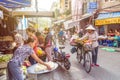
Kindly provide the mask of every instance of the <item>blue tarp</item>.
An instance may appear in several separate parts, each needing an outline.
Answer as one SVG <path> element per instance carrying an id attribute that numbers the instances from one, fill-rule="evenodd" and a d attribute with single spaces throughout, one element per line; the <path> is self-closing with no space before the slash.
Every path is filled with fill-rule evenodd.
<path id="1" fill-rule="evenodd" d="M 0 0 L 0 5 L 1 5 L 7 8 L 19 8 L 26 7 L 31 5 L 31 0 Z"/>
<path id="2" fill-rule="evenodd" d="M 113 18 L 120 17 L 120 12 L 111 12 L 107 13 L 101 13 L 99 14 L 97 19 L 102 19 Z"/>

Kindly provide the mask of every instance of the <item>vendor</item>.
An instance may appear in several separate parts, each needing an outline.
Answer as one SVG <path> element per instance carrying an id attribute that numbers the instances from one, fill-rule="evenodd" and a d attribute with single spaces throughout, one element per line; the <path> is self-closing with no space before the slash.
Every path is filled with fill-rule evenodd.
<path id="1" fill-rule="evenodd" d="M 18 47 L 24 44 L 24 40 L 21 34 L 19 34 L 17 30 L 14 30 L 13 34 L 14 34 L 15 41 L 16 45 L 16 47 Z"/>
<path id="2" fill-rule="evenodd" d="M 97 33 L 95 28 L 91 25 L 87 25 L 89 26 L 86 28 L 87 33 L 81 38 L 79 39 L 84 40 L 86 38 L 90 41 L 92 42 L 92 46 L 93 50 L 92 51 L 92 65 L 90 66 L 99 66 L 97 63 L 98 47 L 99 45 L 98 42 L 98 33 Z"/>
<path id="3" fill-rule="evenodd" d="M 40 59 L 38 58 L 34 52 L 33 47 L 35 44 L 34 43 L 34 39 L 32 38 L 28 38 L 27 43 L 22 46 L 18 47 L 15 51 L 12 58 L 9 62 L 7 66 L 8 72 L 8 80 L 25 80 L 23 78 L 23 74 L 20 67 L 21 67 L 25 59 L 30 56 L 33 58 L 39 63 L 46 66 L 48 69 L 51 69 L 49 65 L 45 63 Z"/>
<path id="4" fill-rule="evenodd" d="M 33 48 L 36 55 L 37 53 L 37 47 L 39 43 L 38 44 L 38 39 L 35 34 L 36 31 L 35 30 L 31 25 L 30 28 L 29 26 L 26 30 L 27 35 L 28 33 L 28 37 L 34 38 L 34 44 L 35 44 Z M 36 64 L 36 62 L 30 55 L 29 60 L 31 64 L 31 65 Z"/>

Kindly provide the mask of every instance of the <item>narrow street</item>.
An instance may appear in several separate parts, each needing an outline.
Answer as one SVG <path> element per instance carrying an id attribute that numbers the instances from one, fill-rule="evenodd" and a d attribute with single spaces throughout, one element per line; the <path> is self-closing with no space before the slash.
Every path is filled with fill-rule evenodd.
<path id="1" fill-rule="evenodd" d="M 90 73 L 89 74 L 85 72 L 84 68 L 83 68 L 82 64 L 80 64 L 78 63 L 76 58 L 76 54 L 71 54 L 71 59 L 70 57 L 71 65 L 71 69 L 67 71 L 68 70 L 66 70 L 62 67 L 59 66 L 57 69 L 52 72 L 46 74 L 42 74 L 38 75 L 38 79 L 41 80 L 120 80 L 120 68 L 119 70 L 120 64 L 119 66 L 120 60 L 119 61 L 120 57 L 120 53 L 116 52 L 113 52 L 113 53 L 105 51 L 99 48 L 98 65 L 99 63 L 100 67 L 92 67 L 92 69 Z M 66 44 L 66 49 L 65 49 L 66 51 L 70 53 L 71 52 L 69 52 L 71 47 Z"/>
<path id="2" fill-rule="evenodd" d="M 120 80 L 120 0 L 0 0 L 0 80 L 7 80 L 7 78 L 14 80 L 24 80 Z M 95 66 L 90 64 L 88 65 L 93 66 L 89 74 L 84 69 L 83 62 L 90 62 L 90 60 L 85 60 L 93 54 L 87 56 L 87 58 L 82 55 L 83 60 L 80 64 L 77 60 L 77 53 L 71 54 L 71 47 L 69 42 L 74 43 L 74 41 L 84 44 L 84 43 L 93 45 L 87 45 L 87 51 L 91 46 L 95 48 L 94 49 L 93 64 L 94 62 Z M 65 48 L 63 51 L 70 54 L 70 58 L 71 66 L 69 70 L 65 70 L 64 65 L 58 65 L 57 69 L 55 69 L 57 65 L 52 62 L 49 63 L 48 61 L 52 61 L 51 52 L 52 43 L 54 43 L 57 48 L 54 48 L 54 53 L 60 46 L 57 41 L 65 42 Z M 62 57 L 69 57 L 69 55 L 65 56 L 63 53 L 56 56 L 55 54 L 54 61 L 63 61 L 63 60 L 67 62 L 68 60 Z M 50 70 L 50 65 L 53 71 L 47 73 L 41 74 L 37 74 L 36 72 L 43 71 L 47 72 L 46 67 Z M 37 75 L 30 74 L 28 66 L 32 66 L 29 68 L 34 71 Z M 35 60 L 46 66 L 39 65 L 36 68 L 36 64 L 34 60 Z M 43 62 L 38 58 L 44 58 L 47 57 Z M 96 65 L 97 52 L 98 51 L 98 56 L 97 63 Z M 60 50 L 56 53 L 61 53 Z M 27 70 L 29 73 L 27 75 Z M 9 74 L 6 76 L 7 72 Z M 59 56 L 60 59 L 57 58 Z M 35 65 L 35 69 L 33 68 Z M 35 77 L 35 79 L 31 78 Z M 99 52 L 98 50 L 99 45 Z M 10 54 L 10 56 L 7 55 Z M 23 73 L 22 71 L 23 68 Z"/>
<path id="3" fill-rule="evenodd" d="M 65 68 L 60 66 L 55 70 L 53 71 L 48 73 L 42 74 L 37 75 L 38 79 L 39 80 L 120 80 L 120 63 L 119 65 L 120 61 L 120 53 L 118 52 L 109 52 L 105 51 L 100 48 L 99 49 L 98 64 L 101 66 L 99 67 L 92 67 L 92 69 L 90 73 L 89 74 L 85 72 L 84 68 L 83 67 L 81 63 L 80 65 L 77 61 L 76 57 L 76 53 L 72 54 L 71 55 L 70 59 L 71 63 L 71 67 L 69 71 L 68 69 L 68 71 L 64 69 Z M 70 53 L 70 49 L 71 47 L 67 42 L 66 46 L 65 51 L 69 53 Z M 2 77 L 0 77 L 0 80 L 7 80 L 5 79 L 6 77 L 4 76 Z"/>

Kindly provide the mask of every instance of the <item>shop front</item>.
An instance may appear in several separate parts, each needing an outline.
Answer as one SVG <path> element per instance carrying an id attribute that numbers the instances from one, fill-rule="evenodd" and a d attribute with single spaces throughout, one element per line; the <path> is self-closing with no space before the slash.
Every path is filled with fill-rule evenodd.
<path id="1" fill-rule="evenodd" d="M 120 12 L 108 12 L 106 13 L 101 13 L 99 14 L 97 19 L 95 21 L 95 26 L 97 26 L 99 30 L 99 35 L 104 35 L 99 38 L 103 40 L 104 38 L 104 43 L 109 46 L 113 46 L 118 47 L 120 46 Z"/>
<path id="2" fill-rule="evenodd" d="M 0 48 L 0 52 L 3 52 L 7 53 L 11 51 L 11 41 L 12 43 L 14 39 L 12 33 L 15 29 L 17 24 L 17 22 L 16 18 L 11 16 L 10 11 L 4 8 L 5 7 L 0 7 L 0 46 L 1 44 Z"/>
<path id="3" fill-rule="evenodd" d="M 109 12 L 109 13 L 101 13 L 98 15 L 98 18 L 95 21 L 95 25 L 98 26 L 99 29 L 99 32 L 100 34 L 106 34 L 107 35 L 108 32 L 111 30 L 114 31 L 115 29 L 119 30 L 120 29 L 120 12 Z M 104 29 L 104 32 L 103 29 Z M 102 30 L 101 29 L 102 29 Z M 101 32 L 102 31 L 102 32 Z"/>

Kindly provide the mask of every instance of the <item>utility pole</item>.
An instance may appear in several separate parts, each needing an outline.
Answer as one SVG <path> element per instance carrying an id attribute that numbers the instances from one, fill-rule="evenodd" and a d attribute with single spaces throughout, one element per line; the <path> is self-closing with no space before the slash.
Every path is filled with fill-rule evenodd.
<path id="1" fill-rule="evenodd" d="M 36 14 L 38 11 L 38 2 L 39 1 L 35 0 L 35 4 Z"/>
<path id="2" fill-rule="evenodd" d="M 35 0 L 35 5 L 36 13 L 38 13 L 38 2 L 39 1 Z M 38 17 L 36 17 L 36 21 L 37 25 L 38 25 Z M 37 32 L 38 30 L 38 26 L 37 27 Z"/>

